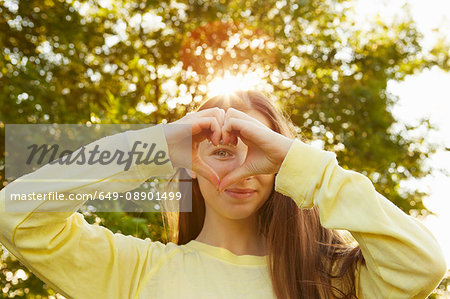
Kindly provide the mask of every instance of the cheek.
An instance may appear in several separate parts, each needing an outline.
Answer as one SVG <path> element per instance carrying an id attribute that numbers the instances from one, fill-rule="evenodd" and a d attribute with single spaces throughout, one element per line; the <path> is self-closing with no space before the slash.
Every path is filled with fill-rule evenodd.
<path id="1" fill-rule="evenodd" d="M 200 176 L 197 179 L 199 186 L 200 191 L 205 201 L 208 201 L 209 198 L 215 198 L 215 197 L 217 194 L 218 193 L 214 186 L 207 180 Z"/>
<path id="2" fill-rule="evenodd" d="M 261 175 L 259 181 L 260 179 L 261 188 L 265 191 L 263 192 L 267 194 L 266 195 L 270 194 L 271 191 L 274 185 L 275 179 L 275 175 L 273 174 L 269 174 L 271 175 Z"/>
<path id="3" fill-rule="evenodd" d="M 245 159 L 245 156 L 241 155 L 236 155 L 232 158 L 231 158 L 223 160 L 217 158 L 213 156 L 209 156 L 203 157 L 202 158 L 204 161 L 206 163 L 217 173 L 220 178 L 222 178 L 228 173 L 242 165 Z"/>

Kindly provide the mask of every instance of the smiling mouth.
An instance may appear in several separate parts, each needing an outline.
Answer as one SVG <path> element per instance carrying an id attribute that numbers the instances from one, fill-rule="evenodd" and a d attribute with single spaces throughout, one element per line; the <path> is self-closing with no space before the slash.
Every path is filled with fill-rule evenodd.
<path id="1" fill-rule="evenodd" d="M 248 198 L 252 196 L 256 193 L 256 190 L 250 189 L 225 189 L 225 193 L 231 197 L 241 199 Z"/>

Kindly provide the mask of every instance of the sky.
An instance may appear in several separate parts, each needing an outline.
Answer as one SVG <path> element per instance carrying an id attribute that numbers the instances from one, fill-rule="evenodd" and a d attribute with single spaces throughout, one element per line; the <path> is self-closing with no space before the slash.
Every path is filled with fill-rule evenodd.
<path id="1" fill-rule="evenodd" d="M 427 137 L 429 141 L 438 142 L 450 149 L 450 88 L 450 74 L 437 67 L 433 67 L 415 75 L 407 76 L 402 82 L 392 81 L 388 82 L 388 91 L 397 96 L 399 101 L 392 109 L 393 115 L 401 122 L 409 124 L 416 124 L 422 118 L 427 118 L 438 129 Z M 436 41 L 438 34 L 445 35 L 450 43 L 450 0 L 394 0 L 386 1 L 358 0 L 355 6 L 355 10 L 362 23 L 378 14 L 382 19 L 389 21 L 402 16 L 402 8 L 405 3 L 409 5 L 412 16 L 417 25 L 418 30 L 423 33 L 424 37 L 421 43 L 425 51 L 430 49 Z M 436 171 L 435 173 L 419 181 L 410 182 L 421 190 L 430 193 L 429 197 L 424 202 L 426 207 L 437 215 L 428 217 L 422 221 L 433 233 L 440 243 L 446 256 L 448 269 L 450 265 L 450 197 L 448 189 L 450 185 L 450 177 Z M 440 150 L 426 163 L 436 169 L 443 168 L 450 174 L 450 151 Z"/>

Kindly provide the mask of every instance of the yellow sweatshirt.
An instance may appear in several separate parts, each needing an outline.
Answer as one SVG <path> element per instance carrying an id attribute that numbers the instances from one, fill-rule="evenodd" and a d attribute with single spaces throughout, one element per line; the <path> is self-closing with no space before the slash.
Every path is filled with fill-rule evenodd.
<path id="1" fill-rule="evenodd" d="M 36 275 L 54 289 L 69 298 L 121 298 L 274 298 L 264 256 L 236 255 L 226 249 L 213 246 L 194 240 L 185 245 L 166 244 L 148 239 L 141 239 L 112 232 L 105 227 L 88 224 L 77 210 L 84 201 L 17 201 L 8 202 L 8 207 L 20 209 L 20 205 L 33 206 L 33 212 L 5 213 L 5 196 L 11 193 L 79 192 L 110 191 L 114 183 L 114 191 L 121 192 L 135 188 L 151 176 L 170 174 L 174 171 L 172 164 L 134 165 L 126 172 L 120 164 L 99 168 L 95 165 L 47 165 L 8 184 L 0 193 L 0 242 Z M 356 172 L 345 170 L 338 165 L 334 153 L 316 149 L 295 139 L 276 177 L 275 190 L 291 197 L 302 208 L 319 207 L 321 224 L 326 228 L 348 230 L 360 245 L 367 265 L 357 267 L 356 284 L 359 298 L 425 298 L 438 284 L 446 272 L 446 266 L 442 251 L 430 231 L 417 220 L 407 215 L 376 191 L 368 178 Z M 98 143 L 127 152 L 136 140 L 158 144 L 156 150 L 168 151 L 162 124 L 152 127 L 108 136 L 88 145 L 86 150 Z M 44 183 L 45 178 L 54 178 L 57 173 L 61 182 Z M 56 209 L 61 212 L 47 212 Z"/>

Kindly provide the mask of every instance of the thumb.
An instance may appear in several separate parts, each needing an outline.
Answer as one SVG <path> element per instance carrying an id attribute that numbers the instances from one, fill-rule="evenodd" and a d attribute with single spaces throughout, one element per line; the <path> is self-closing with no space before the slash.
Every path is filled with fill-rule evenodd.
<path id="1" fill-rule="evenodd" d="M 218 175 L 211 166 L 204 162 L 200 159 L 199 159 L 193 163 L 193 168 L 192 170 L 199 175 L 205 178 L 215 186 L 219 186 L 220 179 Z"/>
<path id="2" fill-rule="evenodd" d="M 247 177 L 252 176 L 252 174 L 247 168 L 245 164 L 233 170 L 222 178 L 220 181 L 219 187 L 219 191 L 222 192 L 223 190 L 237 182 L 238 182 Z"/>

